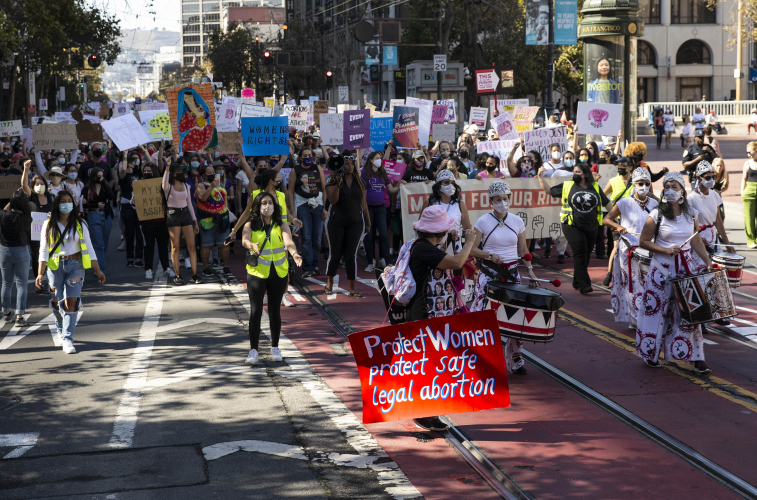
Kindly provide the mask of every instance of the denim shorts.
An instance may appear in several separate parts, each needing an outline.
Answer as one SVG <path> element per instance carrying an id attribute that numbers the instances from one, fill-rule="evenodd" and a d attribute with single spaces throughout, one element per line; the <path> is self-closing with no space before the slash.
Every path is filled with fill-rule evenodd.
<path id="1" fill-rule="evenodd" d="M 230 232 L 230 226 L 227 227 L 225 231 L 220 231 L 218 224 L 214 224 L 211 228 L 207 229 L 200 227 L 200 247 L 211 247 L 217 245 L 223 245 Z"/>
<path id="2" fill-rule="evenodd" d="M 50 293 L 59 301 L 71 297 L 80 297 L 85 275 L 85 271 L 80 259 L 60 259 L 58 270 L 52 271 L 48 266 L 47 271 L 47 277 L 51 287 L 56 290 Z"/>
<path id="3" fill-rule="evenodd" d="M 167 227 L 176 227 L 193 226 L 194 222 L 188 208 L 185 207 L 181 208 L 177 208 L 169 207 L 167 211 Z"/>

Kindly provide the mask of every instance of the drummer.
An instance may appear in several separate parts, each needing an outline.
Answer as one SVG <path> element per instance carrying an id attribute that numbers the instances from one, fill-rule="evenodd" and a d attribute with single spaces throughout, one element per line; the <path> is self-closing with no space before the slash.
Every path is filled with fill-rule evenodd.
<path id="1" fill-rule="evenodd" d="M 633 171 L 630 181 L 632 185 L 631 196 L 620 198 L 603 220 L 604 225 L 614 230 L 620 236 L 615 249 L 615 256 L 613 260 L 612 273 L 611 303 L 616 322 L 629 322 L 629 328 L 636 328 L 638 309 L 641 305 L 642 293 L 644 289 L 644 283 L 640 281 L 639 265 L 633 258 L 633 252 L 639 245 L 639 236 L 650 213 L 658 206 L 658 202 L 649 195 L 651 184 L 651 177 L 647 168 L 638 168 Z M 615 222 L 620 216 L 620 223 Z"/>
<path id="2" fill-rule="evenodd" d="M 475 288 L 475 294 L 471 309 L 472 312 L 484 310 L 487 304 L 487 284 L 492 280 L 507 283 L 521 283 L 517 268 L 517 261 L 527 253 L 525 226 L 522 219 L 516 215 L 509 216 L 509 210 L 511 191 L 507 181 L 497 179 L 488 186 L 488 194 L 493 210 L 479 218 L 474 226 L 475 239 L 471 255 L 482 260 Z M 527 373 L 521 351 L 523 341 L 507 338 L 505 348 L 507 370 L 512 373 L 523 375 Z M 530 277 L 536 279 L 532 266 L 529 262 L 527 269 Z M 537 286 L 536 281 L 531 281 L 531 286 Z"/>
<path id="3" fill-rule="evenodd" d="M 683 176 L 678 172 L 669 172 L 663 179 L 663 191 L 660 205 L 651 212 L 644 225 L 640 239 L 640 247 L 650 251 L 652 259 L 644 288 L 643 303 L 643 313 L 637 317 L 636 342 L 637 353 L 651 367 L 661 367 L 658 358 L 664 342 L 666 360 L 687 361 L 694 364 L 694 372 L 701 374 L 711 373 L 710 369 L 704 361 L 703 338 L 699 325 L 693 326 L 682 324 L 670 278 L 695 274 L 712 269 L 712 264 L 701 237 L 697 233 L 699 226 L 698 211 L 689 206 L 686 195 Z"/>

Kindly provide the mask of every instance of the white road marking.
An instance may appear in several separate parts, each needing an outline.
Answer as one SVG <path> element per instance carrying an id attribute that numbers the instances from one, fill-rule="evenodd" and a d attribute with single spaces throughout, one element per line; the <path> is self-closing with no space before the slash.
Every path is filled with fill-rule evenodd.
<path id="1" fill-rule="evenodd" d="M 349 296 L 349 292 L 339 287 L 339 276 L 338 274 L 334 276 L 333 282 L 332 293 L 326 296 L 327 300 L 336 300 L 336 293 L 342 293 Z M 317 284 L 325 287 L 326 283 L 315 278 L 309 277 L 308 276 L 307 280 Z"/>
<path id="2" fill-rule="evenodd" d="M 266 370 L 261 368 L 255 369 L 250 369 L 249 367 L 241 365 L 219 365 L 187 370 L 175 373 L 165 377 L 153 379 L 146 382 L 142 389 L 144 391 L 149 391 L 157 388 L 161 388 L 174 383 L 180 382 L 212 373 L 216 372 L 237 373 L 242 373 L 258 375 L 266 375 Z"/>
<path id="3" fill-rule="evenodd" d="M 195 318 L 187 320 L 162 326 L 157 329 L 156 333 L 164 333 L 173 330 L 186 328 L 195 325 L 207 322 L 213 324 L 240 325 L 239 321 L 225 318 Z M 218 289 L 218 285 L 216 285 L 216 292 Z"/>
<path id="4" fill-rule="evenodd" d="M 191 291 L 196 292 L 200 290 L 209 290 L 218 291 L 219 283 L 204 283 L 200 284 L 187 284 L 180 286 L 167 286 L 165 294 L 169 294 L 180 293 L 186 291 Z"/>
<path id="5" fill-rule="evenodd" d="M 8 447 L 12 446 L 16 447 L 2 458 L 5 459 L 17 458 L 21 456 L 36 445 L 36 443 L 40 433 L 28 433 L 8 434 L 0 435 L 0 447 Z"/>
<path id="6" fill-rule="evenodd" d="M 704 338 L 703 341 L 704 344 L 714 345 L 718 345 L 718 343 L 708 339 Z"/>
<path id="7" fill-rule="evenodd" d="M 371 287 L 379 291 L 377 281 L 376 279 L 367 279 L 361 278 L 356 276 L 356 281 Z"/>
<path id="8" fill-rule="evenodd" d="M 206 460 L 210 461 L 215 460 L 233 453 L 240 451 L 255 452 L 268 454 L 288 458 L 293 458 L 301 460 L 307 460 L 308 458 L 301 447 L 277 443 L 254 440 L 243 440 L 215 444 L 201 449 Z"/>
<path id="9" fill-rule="evenodd" d="M 739 323 L 745 324 L 751 326 L 757 326 L 757 323 L 752 322 L 750 321 L 737 318 L 729 318 L 729 321 Z"/>
<path id="10" fill-rule="evenodd" d="M 757 310 L 743 307 L 741 306 L 735 306 L 735 308 L 741 310 L 751 312 L 757 314 Z"/>
<path id="11" fill-rule="evenodd" d="M 746 336 L 753 335 L 757 335 L 757 327 L 747 326 L 749 327 L 732 327 L 731 330 L 738 334 Z"/>
<path id="12" fill-rule="evenodd" d="M 288 288 L 288 294 L 292 296 L 296 301 L 300 302 L 304 302 L 307 300 L 301 296 L 296 290 L 293 286 L 289 285 Z"/>
<path id="13" fill-rule="evenodd" d="M 158 326 L 165 296 L 167 289 L 165 281 L 160 277 L 156 279 L 146 306 L 137 344 L 135 348 L 130 368 L 124 386 L 124 390 L 113 427 L 113 433 L 109 444 L 110 448 L 126 448 L 131 447 L 142 395 L 142 388 L 146 385 L 149 364 L 156 336 L 158 332 Z"/>

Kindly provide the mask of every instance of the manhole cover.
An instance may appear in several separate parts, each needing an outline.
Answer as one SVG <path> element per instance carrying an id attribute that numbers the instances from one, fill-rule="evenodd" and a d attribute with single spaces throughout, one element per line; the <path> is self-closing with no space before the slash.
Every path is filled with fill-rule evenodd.
<path id="1" fill-rule="evenodd" d="M 19 404 L 20 404 L 21 400 L 18 396 L 5 394 L 0 394 L 0 411 L 9 409 Z"/>

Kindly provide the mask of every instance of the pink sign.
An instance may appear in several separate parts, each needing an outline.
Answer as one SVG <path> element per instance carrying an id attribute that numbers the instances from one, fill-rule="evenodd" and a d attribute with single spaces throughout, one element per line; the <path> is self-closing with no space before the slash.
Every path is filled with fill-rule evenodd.
<path id="1" fill-rule="evenodd" d="M 401 163 L 387 160 L 383 160 L 383 166 L 386 172 L 389 179 L 393 182 L 401 180 L 404 173 L 407 167 L 406 163 Z"/>
<path id="2" fill-rule="evenodd" d="M 431 121 L 431 125 L 438 124 L 444 124 L 446 120 L 447 114 L 447 105 L 434 105 L 433 107 Z"/>

